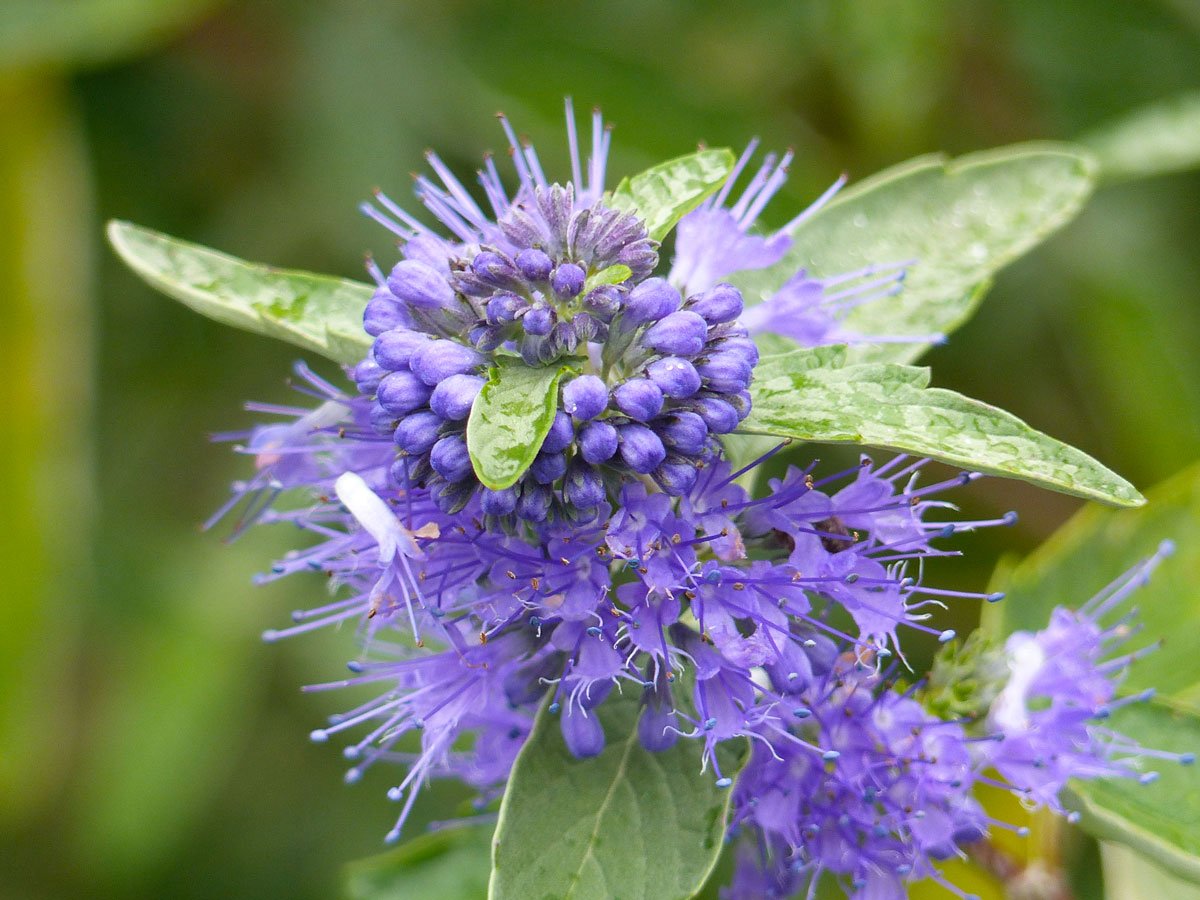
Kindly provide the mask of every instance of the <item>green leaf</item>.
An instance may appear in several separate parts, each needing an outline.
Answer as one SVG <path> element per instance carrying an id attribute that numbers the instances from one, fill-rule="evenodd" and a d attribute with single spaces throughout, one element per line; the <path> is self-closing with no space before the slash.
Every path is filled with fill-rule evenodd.
<path id="1" fill-rule="evenodd" d="M 209 318 L 238 328 L 275 337 L 349 366 L 361 360 L 371 345 L 371 339 L 362 328 L 362 313 L 374 290 L 367 284 L 330 276 L 279 269 L 246 261 L 125 222 L 111 221 L 106 233 L 117 254 L 147 283 Z"/>
<path id="2" fill-rule="evenodd" d="M 521 359 L 501 359 L 490 371 L 489 379 L 473 404 L 467 426 L 467 446 L 474 470 L 480 482 L 491 489 L 499 490 L 512 486 L 531 465 L 552 425 L 557 408 L 559 381 L 570 367 L 529 367 Z"/>
<path id="3" fill-rule="evenodd" d="M 732 790 L 717 788 L 712 770 L 702 773 L 700 742 L 682 740 L 669 750 L 654 754 L 642 748 L 635 732 L 640 703 L 633 699 L 612 698 L 590 714 L 599 715 L 609 742 L 599 757 L 576 760 L 565 747 L 557 716 L 542 708 L 529 739 L 519 755 L 502 802 L 493 851 L 493 866 L 489 897 L 493 900 L 522 900 L 547 897 L 593 900 L 618 896 L 625 900 L 683 900 L 698 891 L 720 855 Z M 731 776 L 738 764 L 731 750 L 729 759 L 721 759 L 722 771 Z"/>
<path id="4" fill-rule="evenodd" d="M 1103 871 L 1104 893 L 1106 900 L 1200 900 L 1200 887 L 1182 881 L 1172 876 L 1143 856 L 1119 844 L 1104 843 L 1101 847 L 1101 859 Z"/>
<path id="5" fill-rule="evenodd" d="M 1098 158 L 1102 177 L 1106 180 L 1123 180 L 1185 170 L 1200 166 L 1200 92 L 1188 92 L 1145 107 L 1089 133 L 1080 139 Z"/>
<path id="6" fill-rule="evenodd" d="M 887 364 L 846 365 L 845 347 L 823 347 L 762 358 L 750 388 L 754 405 L 740 431 L 819 442 L 849 442 L 919 454 L 975 470 L 1028 481 L 1060 492 L 1123 506 L 1139 506 L 1145 499 L 1126 481 L 1083 453 L 1035 430 L 1005 411 L 947 390 L 929 387 L 929 369 Z"/>
<path id="7" fill-rule="evenodd" d="M 609 205 L 619 210 L 637 215 L 642 218 L 652 239 L 661 241 L 684 215 L 696 208 L 723 185 L 735 165 L 735 156 L 728 148 L 702 150 L 661 163 L 620 182 L 609 199 Z"/>
<path id="8" fill-rule="evenodd" d="M 1180 878 L 1200 884 L 1200 772 L 1195 765 L 1184 766 L 1169 761 L 1153 766 L 1160 774 L 1158 781 L 1144 786 L 1137 779 L 1118 778 L 1071 782 L 1062 799 L 1067 806 L 1081 813 L 1080 826 L 1099 838 L 1126 844 Z M 1178 752 L 1195 752 L 1200 745 L 1200 718 L 1157 702 L 1128 705 L 1114 712 L 1106 726 L 1131 736 L 1145 747 Z"/>
<path id="9" fill-rule="evenodd" d="M 345 874 L 345 895 L 348 900 L 418 900 L 423 897 L 441 900 L 474 900 L 487 894 L 491 830 L 479 828 L 459 828 L 439 831 L 420 836 L 391 851 L 348 864 Z"/>
<path id="10" fill-rule="evenodd" d="M 950 160 L 942 155 L 922 156 L 884 171 L 849 188 L 797 230 L 793 247 L 778 264 L 763 270 L 740 273 L 732 279 L 752 304 L 767 299 L 800 267 L 817 276 L 843 275 L 873 265 L 912 262 L 899 295 L 858 306 L 846 318 L 845 327 L 861 334 L 887 336 L 947 334 L 963 324 L 976 309 L 994 273 L 1032 248 L 1075 216 L 1093 189 L 1095 164 L 1084 149 L 1067 144 L 1033 143 L 995 149 Z M 850 351 L 855 362 L 912 362 L 928 347 L 929 343 L 861 345 Z"/>
<path id="11" fill-rule="evenodd" d="M 603 285 L 618 284 L 625 281 L 632 276 L 632 271 L 628 265 L 616 264 L 597 271 L 588 277 L 581 293 L 586 294 L 596 287 Z"/>

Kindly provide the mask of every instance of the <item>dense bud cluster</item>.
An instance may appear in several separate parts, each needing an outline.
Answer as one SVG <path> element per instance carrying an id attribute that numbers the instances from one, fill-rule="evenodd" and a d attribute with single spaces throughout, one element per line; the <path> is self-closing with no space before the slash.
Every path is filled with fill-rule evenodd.
<path id="1" fill-rule="evenodd" d="M 701 468 L 721 451 L 714 437 L 733 431 L 750 410 L 749 386 L 759 350 L 738 321 L 743 305 L 740 292 L 724 282 L 685 298 L 667 280 L 650 276 L 658 257 L 641 220 L 596 203 L 576 208 L 573 186 L 537 188 L 499 221 L 492 244 L 468 247 L 438 269 L 420 242 L 382 281 L 365 314 L 365 327 L 376 338 L 370 356 L 354 370 L 360 391 L 376 400 L 371 417 L 378 432 L 393 436 L 398 454 L 392 471 L 397 484 L 427 486 L 445 511 L 460 511 L 478 493 L 484 514 L 538 523 L 551 519 L 587 520 L 628 477 L 649 476 L 671 496 L 688 492 Z M 464 437 L 467 419 L 497 354 L 519 354 L 528 366 L 566 365 L 571 373 L 560 387 L 559 411 L 528 473 L 513 487 L 496 491 L 477 483 Z"/>

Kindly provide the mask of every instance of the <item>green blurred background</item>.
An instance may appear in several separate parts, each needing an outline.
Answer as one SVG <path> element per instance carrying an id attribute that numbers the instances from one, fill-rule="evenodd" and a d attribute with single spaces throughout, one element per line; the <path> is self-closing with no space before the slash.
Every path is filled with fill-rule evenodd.
<path id="1" fill-rule="evenodd" d="M 265 646 L 256 635 L 321 595 L 318 579 L 253 590 L 248 580 L 292 535 L 255 533 L 231 547 L 196 529 L 247 465 L 204 439 L 208 432 L 249 424 L 242 399 L 286 401 L 290 348 L 216 326 L 151 293 L 102 246 L 102 221 L 117 216 L 262 261 L 359 277 L 364 250 L 391 259 L 388 237 L 354 211 L 376 184 L 402 196 L 426 146 L 465 172 L 501 138 L 491 113 L 503 108 L 537 143 L 548 170 L 563 171 L 562 96 L 600 105 L 617 127 L 610 172 L 625 172 L 691 149 L 697 140 L 739 147 L 752 135 L 797 150 L 791 180 L 768 214 L 782 221 L 845 170 L 856 178 L 924 151 L 963 152 L 1030 138 L 1072 138 L 1128 110 L 1200 85 L 1200 7 L 1190 0 L 760 2 L 737 9 L 718 2 L 390 3 L 374 0 L 213 3 L 202 0 L 2 0 L 0 11 L 0 379 L 4 396 L 0 473 L 7 511 L 0 522 L 4 599 L 0 607 L 0 897 L 333 897 L 344 862 L 376 851 L 395 810 L 384 799 L 385 775 L 348 789 L 338 751 L 305 738 L 345 698 L 300 695 L 297 685 L 336 676 L 351 651 L 348 632 Z M 1179 174 L 1105 187 L 1072 226 L 1003 274 L 977 318 L 929 357 L 937 382 L 1010 409 L 1148 487 L 1200 455 L 1200 174 Z M 982 587 L 1001 553 L 1030 550 L 1077 508 L 1077 502 L 1007 482 L 987 480 L 962 499 L 970 515 L 1021 509 L 1018 528 L 962 540 L 971 556 L 938 569 L 942 582 Z M 449 787 L 427 795 L 419 820 L 449 816 L 462 793 Z"/>

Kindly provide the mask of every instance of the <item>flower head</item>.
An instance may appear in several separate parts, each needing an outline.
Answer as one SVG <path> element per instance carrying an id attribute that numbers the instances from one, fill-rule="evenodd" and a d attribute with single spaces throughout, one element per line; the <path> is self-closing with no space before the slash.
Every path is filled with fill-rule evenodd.
<path id="1" fill-rule="evenodd" d="M 659 248 L 640 217 L 606 200 L 604 181 L 610 134 L 596 112 L 585 165 L 568 104 L 569 179 L 550 181 L 537 155 L 502 118 L 519 186 L 510 194 L 490 156 L 478 175 L 488 212 L 433 153 L 415 191 L 442 229 L 430 229 L 382 193 L 365 211 L 401 238 L 402 258 L 386 273 L 372 265 L 377 287 L 363 314 L 371 352 L 351 371 L 356 390 L 342 390 L 301 367 L 298 389 L 317 398 L 316 408 L 254 406 L 284 419 L 235 437 L 257 466 L 219 515 L 242 503 L 239 525 L 287 522 L 313 538 L 260 576 L 265 582 L 304 571 L 324 572 L 334 596 L 267 639 L 350 622 L 362 646 L 349 677 L 309 688 L 373 687 L 377 694 L 311 733 L 318 743 L 346 734 L 350 782 L 378 763 L 402 769 L 388 796 L 402 805 L 388 839 L 397 840 L 423 783 L 452 776 L 478 788 L 484 804 L 501 790 L 541 705 L 555 717 L 567 750 L 581 760 L 603 752 L 606 738 L 596 710 L 618 691 L 641 695 L 638 740 L 652 753 L 691 740 L 715 785 L 732 789 L 739 866 L 729 897 L 786 897 L 831 874 L 860 900 L 900 897 L 915 878 L 943 879 L 937 866 L 994 827 L 972 792 L 993 768 L 1024 796 L 1059 810 L 1058 794 L 1068 778 L 1140 774 L 1137 759 L 1154 754 L 1100 724 L 1110 711 L 1145 695 L 1116 699 L 1121 675 L 1137 653 L 1107 657 L 1130 633 L 1129 622 L 1099 623 L 1152 567 L 1155 559 L 1075 612 L 1057 609 L 1047 630 L 1012 635 L 1006 647 L 1012 673 L 1003 687 L 989 684 L 987 721 L 938 708 L 918 682 L 904 685 L 903 633 L 917 629 L 947 643 L 955 632 L 935 625 L 939 609 L 958 599 L 996 601 L 1002 595 L 940 589 L 926 582 L 925 562 L 957 553 L 945 545 L 957 532 L 1013 524 L 1016 516 L 956 521 L 944 493 L 973 483 L 976 472 L 919 484 L 925 461 L 899 456 L 830 474 L 793 464 L 755 493 L 743 478 L 782 450 L 784 443 L 736 469 L 722 441 L 748 415 L 758 350 L 750 333 L 770 329 L 808 346 L 856 337 L 842 328 L 850 308 L 898 291 L 905 265 L 885 262 L 842 277 L 816 279 L 799 270 L 751 309 L 728 279 L 785 260 L 802 225 L 841 185 L 778 230 L 761 230 L 757 217 L 783 184 L 791 156 L 769 157 L 738 194 L 734 186 L 757 148 L 752 142 L 718 192 L 680 222 L 673 267 L 658 276 Z M 549 428 L 526 472 L 509 488 L 493 490 L 478 482 L 465 435 L 476 400 L 501 361 L 561 373 Z M 732 740 L 753 747 L 736 787 L 717 750 Z"/>
<path id="2" fill-rule="evenodd" d="M 745 848 L 739 856 L 739 868 L 744 870 L 728 897 L 762 896 L 738 887 L 739 883 L 774 886 L 767 896 L 790 896 L 829 873 L 844 880 L 855 898 L 903 897 L 907 881 L 937 875 L 936 862 L 957 854 L 959 845 L 981 838 L 989 821 L 970 793 L 974 783 L 974 766 L 961 725 L 932 718 L 915 700 L 892 691 L 887 680 L 852 654 L 837 657 L 828 670 L 815 672 L 802 689 L 793 694 L 787 732 L 793 739 L 773 742 L 769 751 L 756 744 L 749 766 L 735 792 L 735 826 L 762 836 L 757 853 Z M 820 754 L 813 747 L 838 748 Z"/>
<path id="3" fill-rule="evenodd" d="M 1004 649 L 1012 675 L 991 704 L 987 722 L 1000 740 L 989 746 L 986 759 L 1015 787 L 1035 802 L 1063 812 L 1058 794 L 1071 778 L 1132 777 L 1149 783 L 1158 776 L 1141 768 L 1142 760 L 1155 757 L 1188 763 L 1195 758 L 1190 754 L 1174 754 L 1141 747 L 1136 740 L 1112 730 L 1105 722 L 1116 708 L 1151 699 L 1153 690 L 1117 696 L 1130 663 L 1157 648 L 1154 644 L 1125 654 L 1113 654 L 1138 631 L 1131 612 L 1106 626 L 1100 621 L 1117 609 L 1173 548 L 1166 541 L 1153 556 L 1118 579 L 1077 610 L 1057 606 L 1046 629 L 1036 632 L 1016 632 L 1008 638 Z"/>
<path id="4" fill-rule="evenodd" d="M 434 155 L 429 158 L 443 186 L 419 179 L 418 194 L 454 238 L 437 237 L 384 196 L 368 212 L 404 239 L 404 257 L 387 276 L 376 271 L 379 288 L 367 308 L 364 326 L 376 338 L 370 355 L 354 372 L 361 392 L 375 399 L 371 419 L 379 433 L 393 436 L 399 457 L 393 470 L 397 483 L 433 487 L 435 500 L 447 511 L 461 510 L 478 495 L 487 515 L 533 522 L 592 515 L 622 482 L 648 474 L 667 494 L 686 494 L 702 465 L 720 450 L 713 437 L 731 432 L 750 409 L 748 386 L 759 352 L 737 320 L 743 308 L 740 292 L 724 283 L 685 295 L 666 279 L 651 276 L 659 256 L 640 218 L 606 206 L 600 195 L 604 162 L 588 161 L 589 181 L 582 181 L 572 115 L 568 110 L 574 178 L 565 185 L 546 181 L 531 147 L 511 144 L 521 186 L 510 200 L 491 161 L 479 175 L 496 220 L 489 219 Z M 576 374 L 563 382 L 558 399 L 559 412 L 531 470 L 513 488 L 491 492 L 477 483 L 467 451 L 464 425 L 496 355 L 518 354 L 531 367 L 567 362 Z M 593 142 L 594 153 L 606 154 L 607 132 Z"/>

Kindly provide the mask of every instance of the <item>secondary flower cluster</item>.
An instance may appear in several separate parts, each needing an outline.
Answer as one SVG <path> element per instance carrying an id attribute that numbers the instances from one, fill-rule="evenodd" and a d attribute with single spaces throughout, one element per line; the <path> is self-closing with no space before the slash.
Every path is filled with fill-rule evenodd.
<path id="1" fill-rule="evenodd" d="M 777 329 L 807 345 L 849 336 L 840 327 L 848 307 L 891 294 L 904 267 L 891 265 L 822 283 L 798 272 L 751 310 L 725 278 L 781 260 L 809 210 L 776 232 L 750 229 L 785 177 L 788 159 L 768 160 L 735 202 L 726 203 L 754 148 L 747 150 L 721 190 L 680 222 L 673 268 L 656 277 L 657 249 L 640 218 L 606 205 L 603 192 L 608 136 L 596 114 L 585 176 L 571 115 L 567 116 L 573 176 L 566 186 L 547 182 L 535 152 L 507 129 L 520 186 L 511 200 L 490 157 L 479 177 L 493 216 L 431 155 L 440 185 L 419 177 L 416 192 L 452 237 L 440 236 L 382 195 L 368 211 L 402 238 L 404 258 L 379 283 L 364 320 L 375 343 L 346 391 L 300 367 L 300 389 L 318 400 L 316 408 L 255 407 L 285 420 L 236 437 L 257 464 L 256 477 L 236 486 L 229 508 L 243 504 L 240 524 L 287 522 L 312 535 L 312 545 L 285 555 L 262 580 L 315 570 L 328 576 L 334 597 L 268 639 L 347 622 L 356 624 L 363 648 L 348 677 L 310 690 L 374 685 L 378 695 L 312 733 L 317 742 L 351 732 L 349 781 L 380 762 L 405 768 L 388 796 L 403 805 L 388 839 L 397 839 L 422 785 L 431 777 L 456 777 L 479 788 L 484 804 L 501 791 L 541 703 L 557 717 L 564 743 L 577 758 L 602 753 L 608 739 L 595 710 L 619 690 L 642 696 L 638 738 L 650 752 L 693 740 L 718 786 L 734 784 L 716 749 L 734 739 L 753 748 L 733 795 L 738 867 L 730 897 L 789 896 L 830 872 L 857 898 L 902 897 L 910 880 L 941 877 L 936 866 L 996 826 L 972 796 L 985 771 L 996 771 L 1019 794 L 1055 809 L 1066 778 L 1143 774 L 1137 761 L 1152 754 L 1098 724 L 1117 705 L 1115 689 L 1131 657 L 1105 658 L 1130 629 L 1098 624 L 1132 589 L 1132 576 L 1076 613 L 1059 610 L 1046 632 L 1012 636 L 1005 651 L 1013 673 L 974 720 L 938 717 L 916 687 L 901 691 L 903 629 L 954 639 L 931 619 L 948 600 L 1001 598 L 939 589 L 923 582 L 925 560 L 956 554 L 945 545 L 956 533 L 1015 520 L 951 521 L 944 493 L 976 479 L 970 472 L 921 486 L 922 461 L 899 457 L 830 474 L 792 464 L 754 493 L 745 486 L 784 445 L 735 470 L 721 441 L 747 415 L 757 350 L 748 333 L 786 321 L 803 324 Z M 496 492 L 477 483 L 464 438 L 466 423 L 491 367 L 501 358 L 532 366 L 567 365 L 553 425 L 528 473 L 512 488 Z M 303 500 L 285 508 L 276 499 L 293 488 Z"/>
<path id="2" fill-rule="evenodd" d="M 1076 611 L 1058 606 L 1044 631 L 1015 633 L 998 654 L 1009 674 L 994 700 L 974 718 L 939 718 L 917 699 L 918 690 L 897 691 L 894 670 L 881 672 L 856 654 L 829 655 L 796 695 L 804 724 L 798 732 L 839 751 L 835 765 L 821 765 L 792 745 L 756 746 L 735 791 L 735 829 L 746 836 L 739 846 L 737 878 L 729 897 L 788 897 L 813 885 L 825 872 L 843 878 L 858 897 L 904 897 L 906 881 L 927 877 L 960 894 L 937 870 L 936 863 L 962 853 L 961 848 L 984 837 L 991 827 L 1012 827 L 987 815 L 972 794 L 977 783 L 1002 784 L 1027 801 L 1066 815 L 1058 796 L 1071 778 L 1130 777 L 1149 784 L 1158 776 L 1142 766 L 1151 757 L 1190 765 L 1195 756 L 1148 749 L 1104 726 L 1114 709 L 1150 698 L 1145 691 L 1117 699 L 1117 691 L 1130 663 L 1155 647 L 1123 655 L 1111 655 L 1136 632 L 1129 613 L 1106 627 L 1100 620 L 1116 609 L 1172 549 L 1165 543 L 1154 556 L 1133 569 Z"/>

